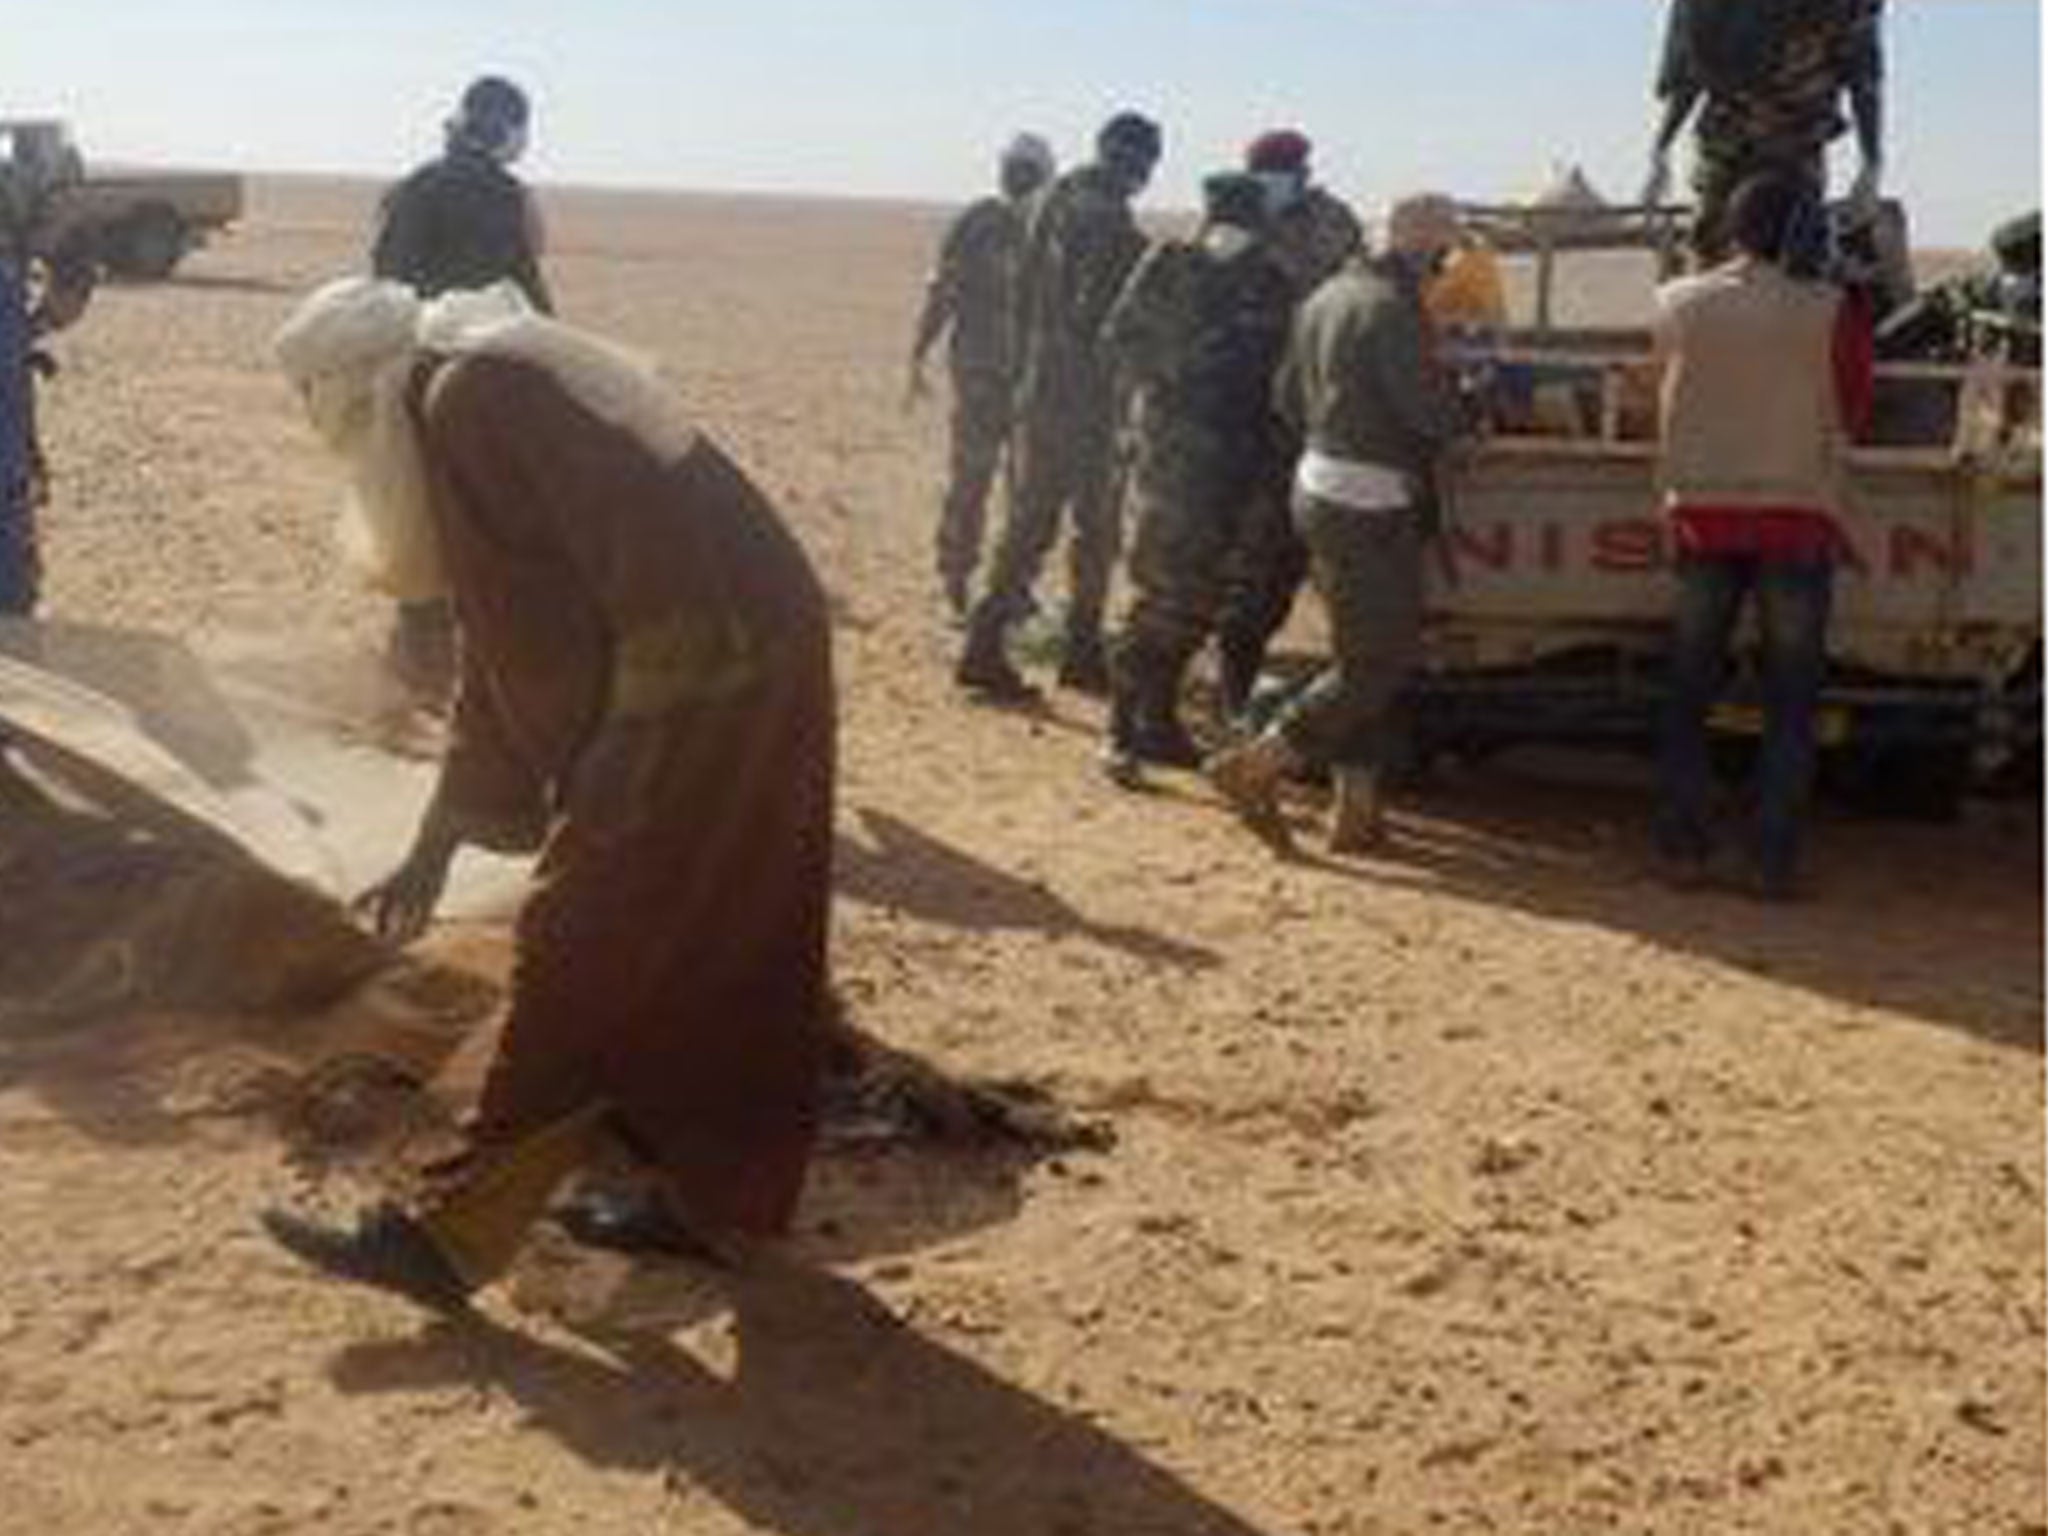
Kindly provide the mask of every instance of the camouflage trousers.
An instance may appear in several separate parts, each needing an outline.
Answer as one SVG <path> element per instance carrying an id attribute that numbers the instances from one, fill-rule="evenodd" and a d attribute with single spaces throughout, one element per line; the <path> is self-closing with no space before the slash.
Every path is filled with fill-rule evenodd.
<path id="1" fill-rule="evenodd" d="M 1005 446 L 1011 411 L 1009 379 L 999 370 L 955 368 L 952 377 L 953 394 L 950 427 L 950 468 L 936 540 L 937 569 L 945 580 L 964 585 L 980 562 L 985 534 L 987 502 Z"/>
<path id="2" fill-rule="evenodd" d="M 1226 589 L 1216 626 L 1224 706 L 1232 715 L 1241 712 L 1257 682 L 1273 638 L 1285 626 L 1308 572 L 1308 552 L 1295 527 L 1290 507 L 1290 475 L 1284 470 L 1263 477 L 1245 498 L 1228 562 Z"/>
<path id="3" fill-rule="evenodd" d="M 1113 663 L 1118 689 L 1140 695 L 1155 690 L 1176 691 L 1188 662 L 1215 631 L 1228 594 L 1233 553 L 1241 543 L 1244 520 L 1259 487 L 1258 475 L 1213 457 L 1163 456 L 1150 462 L 1142 448 L 1134 485 L 1132 538 L 1127 565 L 1132 597 L 1114 651 Z"/>
<path id="4" fill-rule="evenodd" d="M 1692 181 L 1697 204 L 1691 244 L 1703 265 L 1716 264 L 1730 255 L 1732 242 L 1726 223 L 1729 202 L 1737 188 L 1748 178 L 1764 172 L 1785 173 L 1803 181 L 1818 199 L 1826 194 L 1825 147 L 1785 149 L 1756 144 L 1722 133 L 1703 132 L 1696 137 Z"/>
<path id="5" fill-rule="evenodd" d="M 976 614 L 977 627 L 1006 627 L 1028 615 L 1032 589 L 1070 508 L 1072 525 L 1069 547 L 1068 637 L 1090 646 L 1098 642 L 1109 585 L 1121 542 L 1112 415 L 1105 400 L 1098 411 L 1071 405 L 1027 411 L 1010 446 L 1018 455 L 1015 489 Z"/>

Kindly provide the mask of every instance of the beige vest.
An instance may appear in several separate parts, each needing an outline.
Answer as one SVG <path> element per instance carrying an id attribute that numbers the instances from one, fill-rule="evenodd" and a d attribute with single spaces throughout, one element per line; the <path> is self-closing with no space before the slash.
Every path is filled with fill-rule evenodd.
<path id="1" fill-rule="evenodd" d="M 1843 511 L 1843 434 L 1832 350 L 1840 295 L 1829 285 L 1795 279 L 1769 263 L 1744 258 L 1659 288 L 1659 344 L 1666 360 L 1662 384 L 1662 485 L 1668 504 L 1799 507 L 1830 512 Z"/>

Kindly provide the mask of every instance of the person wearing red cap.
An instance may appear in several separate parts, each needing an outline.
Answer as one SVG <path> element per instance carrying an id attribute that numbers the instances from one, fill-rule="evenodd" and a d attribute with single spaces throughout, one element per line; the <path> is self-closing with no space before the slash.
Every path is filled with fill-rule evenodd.
<path id="1" fill-rule="evenodd" d="M 1363 240 L 1362 226 L 1348 204 L 1311 180 L 1312 142 L 1297 129 L 1279 129 L 1260 135 L 1246 147 L 1244 168 L 1264 186 L 1273 254 L 1288 272 L 1302 298 L 1333 273 Z"/>

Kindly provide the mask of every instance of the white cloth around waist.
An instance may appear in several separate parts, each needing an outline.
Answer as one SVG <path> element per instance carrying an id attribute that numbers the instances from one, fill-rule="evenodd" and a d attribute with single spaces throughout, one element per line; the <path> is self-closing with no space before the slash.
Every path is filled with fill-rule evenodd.
<path id="1" fill-rule="evenodd" d="M 1298 464 L 1295 479 L 1296 490 L 1308 496 L 1361 511 L 1388 511 L 1413 505 L 1414 495 L 1408 475 L 1397 469 L 1368 461 L 1344 459 L 1312 448 L 1304 452 Z"/>

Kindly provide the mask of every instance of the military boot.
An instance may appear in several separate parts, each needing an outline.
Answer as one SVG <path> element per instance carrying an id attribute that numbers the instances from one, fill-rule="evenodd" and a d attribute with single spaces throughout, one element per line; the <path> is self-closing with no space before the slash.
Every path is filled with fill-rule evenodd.
<path id="1" fill-rule="evenodd" d="M 1332 852 L 1353 855 L 1366 853 L 1384 845 L 1387 837 L 1378 769 L 1354 765 L 1340 765 L 1334 769 L 1335 803 L 1329 846 Z"/>
<path id="2" fill-rule="evenodd" d="M 985 598 L 972 612 L 968 621 L 966 643 L 954 673 L 957 684 L 994 703 L 1020 703 L 1035 700 L 1039 692 L 1019 673 L 1009 659 L 1005 644 L 1005 623 L 1001 610 Z"/>
<path id="3" fill-rule="evenodd" d="M 1163 767 L 1190 769 L 1201 767 L 1203 753 L 1180 719 L 1179 701 L 1182 666 L 1170 662 L 1155 666 L 1144 679 L 1135 699 L 1135 716 L 1132 740 L 1134 750 L 1141 761 Z"/>

